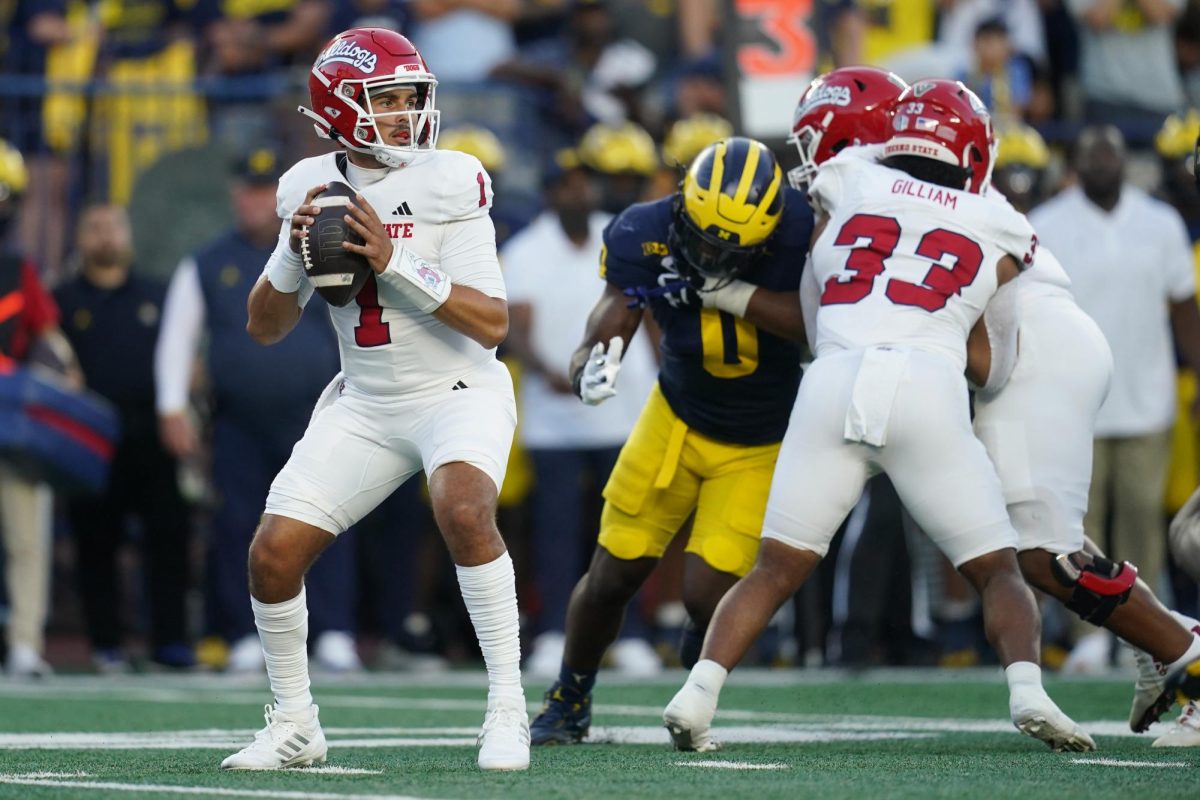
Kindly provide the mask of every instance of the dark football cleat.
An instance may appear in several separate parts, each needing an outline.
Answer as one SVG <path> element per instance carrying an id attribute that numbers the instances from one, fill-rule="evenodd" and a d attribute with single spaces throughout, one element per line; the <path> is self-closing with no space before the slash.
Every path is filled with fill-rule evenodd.
<path id="1" fill-rule="evenodd" d="M 1165 689 L 1170 693 L 1183 705 L 1191 701 L 1200 700 L 1200 659 L 1197 659 L 1167 676 Z"/>
<path id="2" fill-rule="evenodd" d="M 560 682 L 557 682 L 544 694 L 544 707 L 530 725 L 531 744 L 536 746 L 543 745 L 567 745 L 580 743 L 588 734 L 591 723 L 591 693 L 578 697 L 567 693 Z"/>

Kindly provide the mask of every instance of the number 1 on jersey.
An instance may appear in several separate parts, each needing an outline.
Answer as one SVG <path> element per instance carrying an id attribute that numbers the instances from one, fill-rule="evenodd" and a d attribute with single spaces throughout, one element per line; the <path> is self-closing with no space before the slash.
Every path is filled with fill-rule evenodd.
<path id="1" fill-rule="evenodd" d="M 378 300 L 378 289 L 375 276 L 371 274 L 356 297 L 356 302 L 360 308 L 359 324 L 354 329 L 356 345 L 363 348 L 380 346 L 391 343 L 389 326 L 381 320 L 383 312 Z"/>

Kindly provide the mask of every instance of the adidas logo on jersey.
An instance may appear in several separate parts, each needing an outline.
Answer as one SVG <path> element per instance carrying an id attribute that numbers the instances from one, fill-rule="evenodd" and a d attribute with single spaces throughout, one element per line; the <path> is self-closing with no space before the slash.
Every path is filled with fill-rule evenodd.
<path id="1" fill-rule="evenodd" d="M 407 202 L 403 202 L 391 213 L 395 216 L 412 216 L 412 213 Z"/>

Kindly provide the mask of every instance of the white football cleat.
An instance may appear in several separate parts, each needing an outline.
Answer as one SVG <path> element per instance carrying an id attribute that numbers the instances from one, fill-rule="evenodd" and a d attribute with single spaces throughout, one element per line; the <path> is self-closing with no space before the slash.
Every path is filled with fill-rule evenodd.
<path id="1" fill-rule="evenodd" d="M 230 649 L 226 665 L 226 671 L 232 673 L 260 673 L 265 671 L 265 661 L 260 640 L 258 634 L 251 634 L 236 640 Z"/>
<path id="2" fill-rule="evenodd" d="M 716 711 L 711 697 L 689 681 L 676 694 L 664 711 L 663 718 L 664 725 L 670 734 L 675 749 L 681 751 L 710 752 L 720 749 L 720 744 L 712 737 L 711 724 Z"/>
<path id="3" fill-rule="evenodd" d="M 479 748 L 477 763 L 480 769 L 486 771 L 517 771 L 529 769 L 530 760 L 530 734 L 528 717 L 523 697 L 519 700 L 497 701 L 488 710 L 477 741 Z"/>
<path id="4" fill-rule="evenodd" d="M 1137 648 L 1132 648 L 1138 674 L 1135 684 L 1135 691 L 1128 723 L 1132 731 L 1138 733 L 1144 732 L 1172 707 L 1174 700 L 1165 690 L 1166 668 L 1149 654 Z"/>
<path id="5" fill-rule="evenodd" d="M 7 670 L 10 677 L 19 678 L 42 678 L 53 675 L 53 669 L 34 648 L 26 645 L 13 645 L 10 649 L 7 666 Z"/>
<path id="6" fill-rule="evenodd" d="M 1036 690 L 1014 691 L 1010 693 L 1010 713 L 1013 724 L 1022 733 L 1045 742 L 1055 752 L 1083 752 L 1097 750 L 1094 740 L 1087 734 L 1054 703 L 1039 685 Z"/>
<path id="7" fill-rule="evenodd" d="M 524 665 L 523 672 L 528 675 L 540 677 L 557 678 L 562 665 L 562 660 L 565 649 L 565 634 L 557 631 L 548 631 L 537 636 L 533 643 L 532 649 Z"/>
<path id="8" fill-rule="evenodd" d="M 1091 675 L 1103 673 L 1109 669 L 1113 636 L 1108 630 L 1097 630 L 1082 637 L 1078 640 L 1060 669 L 1064 674 L 1075 675 Z"/>
<path id="9" fill-rule="evenodd" d="M 314 649 L 314 662 L 316 666 L 328 672 L 346 674 L 362 672 L 363 667 L 356 648 L 354 637 L 343 631 L 326 631 L 317 637 Z"/>
<path id="10" fill-rule="evenodd" d="M 1153 743 L 1152 747 L 1200 747 L 1200 708 L 1195 701 L 1185 704 L 1183 712 L 1178 719 L 1167 732 L 1156 739 Z"/>
<path id="11" fill-rule="evenodd" d="M 652 676 L 661 673 L 663 668 L 661 659 L 658 654 L 645 639 L 637 638 L 625 638 L 619 640 L 610 648 L 609 655 L 615 669 L 624 675 L 638 677 Z"/>
<path id="12" fill-rule="evenodd" d="M 236 770 L 272 770 L 309 766 L 326 762 L 328 746 L 318 719 L 318 707 L 314 704 L 309 712 L 288 713 L 280 711 L 269 704 L 264 707 L 265 728 L 256 733 L 254 742 L 239 752 L 225 758 L 221 764 L 221 769 Z"/>

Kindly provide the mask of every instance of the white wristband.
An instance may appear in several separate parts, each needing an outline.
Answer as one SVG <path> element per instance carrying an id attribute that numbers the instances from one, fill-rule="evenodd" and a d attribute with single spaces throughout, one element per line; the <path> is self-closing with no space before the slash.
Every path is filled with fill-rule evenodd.
<path id="1" fill-rule="evenodd" d="M 303 275 L 302 261 L 300 255 L 292 251 L 290 247 L 277 248 L 269 260 L 264 271 L 269 283 L 278 291 L 285 294 L 295 293 L 299 290 Z"/>
<path id="2" fill-rule="evenodd" d="M 450 277 L 431 263 L 416 255 L 400 244 L 393 243 L 393 252 L 386 268 L 379 276 L 384 282 L 400 291 L 424 312 L 431 313 L 437 310 L 446 300 L 451 292 L 452 284 Z"/>
<path id="3" fill-rule="evenodd" d="M 746 281 L 734 280 L 727 285 L 704 295 L 705 299 L 704 306 L 714 307 L 738 317 L 744 317 L 751 298 L 754 293 L 759 287 Z"/>

